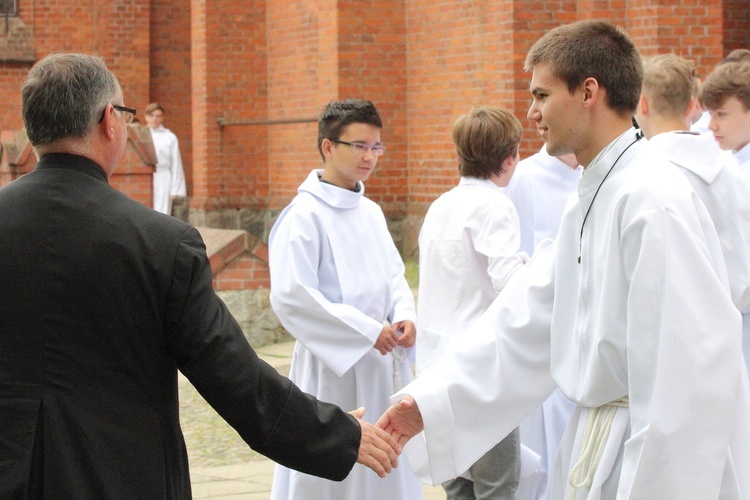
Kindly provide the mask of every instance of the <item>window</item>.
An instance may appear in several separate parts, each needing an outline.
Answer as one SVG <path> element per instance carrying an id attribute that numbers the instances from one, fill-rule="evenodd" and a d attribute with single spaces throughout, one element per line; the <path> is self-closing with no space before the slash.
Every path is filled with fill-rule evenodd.
<path id="1" fill-rule="evenodd" d="M 13 16 L 17 15 L 17 0 L 0 0 L 0 16 L 6 17 Z"/>

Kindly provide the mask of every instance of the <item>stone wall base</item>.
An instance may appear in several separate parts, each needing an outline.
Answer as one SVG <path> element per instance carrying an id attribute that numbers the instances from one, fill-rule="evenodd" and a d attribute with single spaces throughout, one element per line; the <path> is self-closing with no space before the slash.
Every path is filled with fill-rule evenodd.
<path id="1" fill-rule="evenodd" d="M 271 344 L 293 340 L 292 336 L 283 328 L 271 308 L 269 298 L 270 290 L 266 289 L 255 290 L 221 291 L 216 293 L 225 303 L 230 311 L 241 327 L 250 344 L 255 348 Z"/>

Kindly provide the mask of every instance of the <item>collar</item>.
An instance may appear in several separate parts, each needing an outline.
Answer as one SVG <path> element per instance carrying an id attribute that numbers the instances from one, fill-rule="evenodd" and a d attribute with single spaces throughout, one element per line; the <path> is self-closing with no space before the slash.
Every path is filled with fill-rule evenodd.
<path id="1" fill-rule="evenodd" d="M 584 170 L 578 188 L 579 197 L 583 198 L 593 194 L 603 181 L 610 169 L 627 147 L 637 140 L 637 132 L 635 128 L 631 127 L 621 134 L 604 148 Z M 582 206 L 585 211 L 587 207 Z"/>
<path id="2" fill-rule="evenodd" d="M 42 156 L 39 160 L 35 170 L 47 170 L 56 169 L 76 171 L 83 173 L 103 182 L 108 183 L 106 174 L 103 168 L 95 162 L 85 157 L 67 153 L 49 153 Z"/>
<path id="3" fill-rule="evenodd" d="M 712 182 L 722 170 L 729 153 L 720 149 L 711 135 L 676 131 L 657 134 L 648 141 L 648 149 L 653 148 L 664 153 L 670 162 L 694 173 L 708 183 Z"/>
<path id="4" fill-rule="evenodd" d="M 360 189 L 356 192 L 327 183 L 321 182 L 320 179 L 324 169 L 313 169 L 306 179 L 298 188 L 298 193 L 307 192 L 327 204 L 335 208 L 345 209 L 349 209 L 357 207 L 365 191 L 363 183 L 357 182 Z"/>
<path id="5" fill-rule="evenodd" d="M 488 188 L 501 190 L 503 189 L 495 184 L 492 180 L 488 179 L 484 179 L 473 177 L 466 177 L 462 176 L 459 181 L 459 186 L 463 186 L 474 185 L 483 186 Z"/>
<path id="6" fill-rule="evenodd" d="M 750 162 L 750 143 L 744 147 L 735 153 L 734 152 L 734 156 L 739 164 L 742 165 Z"/>

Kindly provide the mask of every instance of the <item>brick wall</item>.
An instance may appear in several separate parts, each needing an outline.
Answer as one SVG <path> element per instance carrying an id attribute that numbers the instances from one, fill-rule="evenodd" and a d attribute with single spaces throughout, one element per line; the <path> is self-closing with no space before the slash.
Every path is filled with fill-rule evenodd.
<path id="1" fill-rule="evenodd" d="M 388 147 L 388 153 L 380 159 L 378 167 L 368 183 L 367 193 L 378 200 L 389 215 L 400 216 L 406 214 L 408 181 L 406 139 L 407 130 L 405 9 L 403 0 L 379 1 L 377 15 L 362 15 L 373 10 L 371 3 L 361 0 L 351 0 L 344 3 L 327 0 L 313 5 L 305 1 L 268 2 L 268 61 L 268 119 L 274 121 L 294 122 L 268 125 L 269 208 L 277 210 L 284 207 L 296 193 L 296 189 L 312 168 L 322 168 L 322 162 L 317 149 L 317 115 L 330 100 L 358 97 L 372 100 L 380 111 L 384 124 L 381 138 Z"/>
<path id="2" fill-rule="evenodd" d="M 678 3 L 668 0 L 637 0 L 628 3 L 626 28 L 641 52 L 645 55 L 653 55 L 665 52 L 673 52 L 694 61 L 698 74 L 707 75 L 722 56 L 722 16 L 720 10 L 701 0 L 683 0 Z"/>
<path id="3" fill-rule="evenodd" d="M 21 113 L 21 87 L 31 65 L 22 63 L 16 63 L 6 64 L 0 63 L 0 93 L 3 105 L 0 108 L 0 129 L 5 130 L 17 130 L 23 127 L 23 123 Z"/>
<path id="4" fill-rule="evenodd" d="M 724 55 L 735 49 L 742 48 L 750 48 L 750 2 L 747 0 L 723 0 Z"/>
<path id="5" fill-rule="evenodd" d="M 541 142 L 526 118 L 529 103 L 528 84 L 529 76 L 523 69 L 525 54 L 533 43 L 548 29 L 574 19 L 574 2 L 553 1 L 541 2 L 496 1 L 492 2 L 459 2 L 422 0 L 407 3 L 408 32 L 408 124 L 410 188 L 410 214 L 422 216 L 431 202 L 439 195 L 457 182 L 458 172 L 451 136 L 453 123 L 457 117 L 468 112 L 476 105 L 493 105 L 510 108 L 528 129 L 521 149 L 525 156 L 539 149 Z"/>
<path id="6" fill-rule="evenodd" d="M 141 123 L 145 124 L 145 106 L 150 102 L 159 102 L 165 109 L 164 126 L 170 129 L 178 138 L 187 184 L 192 187 L 192 131 L 191 68 L 191 0 L 159 0 L 151 3 L 149 35 L 149 92 L 147 101 L 136 103 Z"/>
<path id="7" fill-rule="evenodd" d="M 376 5 L 362 0 L 304 0 L 236 2 L 232 0 L 34 0 L 19 0 L 19 20 L 32 31 L 36 59 L 51 51 L 83 51 L 102 55 L 123 83 L 127 103 L 142 110 L 149 101 L 158 100 L 167 108 L 167 124 L 180 138 L 188 180 L 191 220 L 213 226 L 245 229 L 263 238 L 275 214 L 294 196 L 296 188 L 311 168 L 322 165 L 316 149 L 316 116 L 327 101 L 350 96 L 373 99 L 385 119 L 382 136 L 389 149 L 368 183 L 367 195 L 384 207 L 399 242 L 413 249 L 421 218 L 432 200 L 455 183 L 458 177 L 451 137 L 452 121 L 478 103 L 510 107 L 526 127 L 521 156 L 535 152 L 542 144 L 526 119 L 529 75 L 523 71 L 523 61 L 531 44 L 552 27 L 579 19 L 607 18 L 625 27 L 645 55 L 671 50 L 695 60 L 703 76 L 731 49 L 750 46 L 749 12 L 747 0 L 726 0 L 720 3 L 697 0 L 568 0 L 544 1 L 496 0 L 383 0 Z M 21 127 L 19 89 L 30 63 L 0 61 L 0 130 L 17 130 Z"/>
<path id="8" fill-rule="evenodd" d="M 267 190 L 267 141 L 264 128 L 229 125 L 219 127 L 219 119 L 226 123 L 264 120 L 266 115 L 266 21 L 265 2 L 244 3 L 231 0 L 192 0 L 192 36 L 193 166 L 193 200 L 190 207 L 198 210 L 256 208 L 264 204 Z"/>
<path id="9" fill-rule="evenodd" d="M 322 104 L 336 97 L 338 84 L 338 18 L 334 1 L 326 0 L 314 4 L 305 1 L 294 0 L 285 2 L 268 2 L 267 28 L 268 52 L 268 85 L 267 118 L 275 123 L 263 127 L 268 141 L 268 180 L 269 209 L 279 210 L 284 207 L 294 195 L 298 186 L 312 168 L 319 168 L 321 164 L 316 145 L 317 129 L 316 120 Z"/>
<path id="10" fill-rule="evenodd" d="M 122 159 L 120 163 L 109 180 L 110 185 L 145 205 L 151 207 L 153 198 L 152 177 L 156 160 L 150 133 L 147 128 L 137 125 L 129 125 L 128 130 L 128 139 Z M 0 187 L 33 170 L 37 164 L 37 159 L 33 152 L 24 130 L 0 132 Z"/>

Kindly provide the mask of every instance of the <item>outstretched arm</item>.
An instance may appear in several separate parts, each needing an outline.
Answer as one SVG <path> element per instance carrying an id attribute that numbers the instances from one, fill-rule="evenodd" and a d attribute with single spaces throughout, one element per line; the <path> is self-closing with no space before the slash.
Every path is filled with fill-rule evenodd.
<path id="1" fill-rule="evenodd" d="M 402 448 L 393 437 L 382 429 L 362 419 L 366 410 L 363 406 L 358 409 L 348 412 L 357 419 L 361 427 L 362 433 L 358 455 L 357 462 L 371 469 L 383 478 L 395 468 L 398 464 L 397 460 Z"/>
<path id="2" fill-rule="evenodd" d="M 422 431 L 424 427 L 421 414 L 415 400 L 411 396 L 407 396 L 389 408 L 388 408 L 378 421 L 376 425 L 395 439 L 402 448 L 411 437 Z"/>

